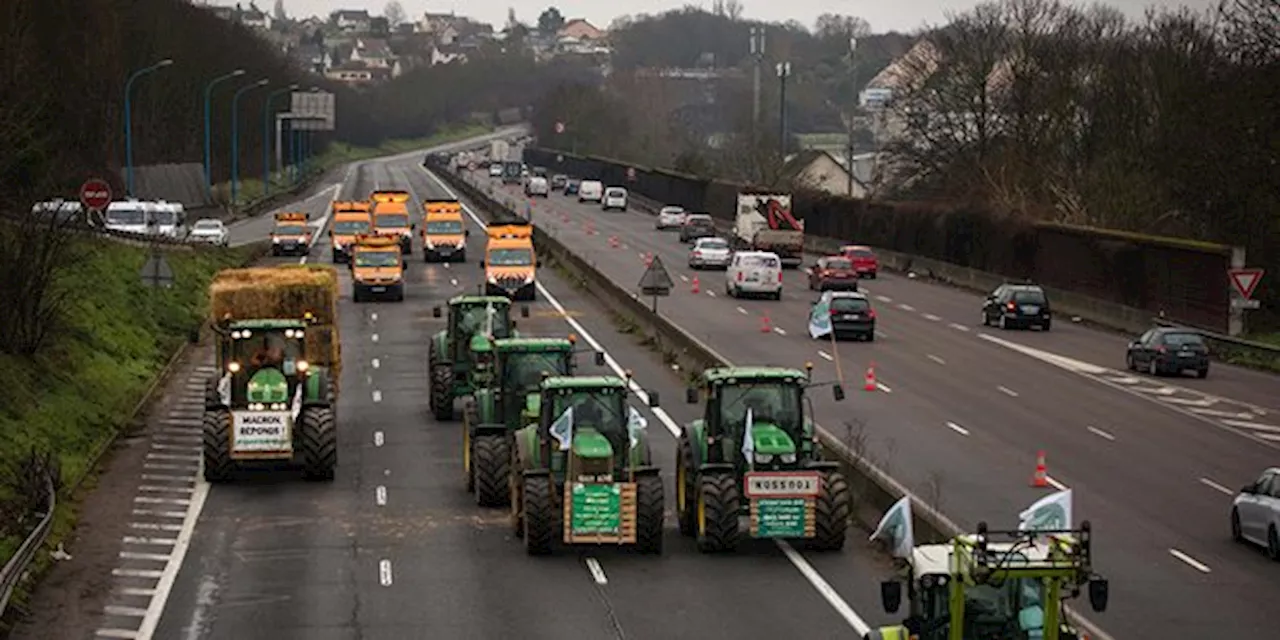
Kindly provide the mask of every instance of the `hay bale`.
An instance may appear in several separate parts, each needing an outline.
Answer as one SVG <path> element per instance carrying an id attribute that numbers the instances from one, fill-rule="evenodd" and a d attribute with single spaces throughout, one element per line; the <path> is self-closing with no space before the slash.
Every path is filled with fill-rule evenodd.
<path id="1" fill-rule="evenodd" d="M 336 272 L 332 267 L 321 265 L 301 265 L 284 267 L 260 267 L 224 270 L 216 276 L 210 286 L 210 305 L 212 317 L 217 321 L 229 317 L 233 319 L 301 319 L 309 310 L 320 325 L 331 325 L 336 322 L 338 290 Z"/>
<path id="2" fill-rule="evenodd" d="M 319 325 L 309 329 L 306 333 L 305 342 L 306 350 L 316 365 L 329 366 L 331 373 L 331 382 L 336 388 L 341 376 L 340 342 L 337 338 L 337 332 L 336 327 L 329 325 Z M 328 359 L 324 361 L 320 361 L 321 356 Z"/>

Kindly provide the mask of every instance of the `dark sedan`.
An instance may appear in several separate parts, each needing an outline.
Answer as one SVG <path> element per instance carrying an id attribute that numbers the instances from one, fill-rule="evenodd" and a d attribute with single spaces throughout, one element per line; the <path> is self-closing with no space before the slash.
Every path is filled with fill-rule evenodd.
<path id="1" fill-rule="evenodd" d="M 687 243 L 703 237 L 712 237 L 716 235 L 716 231 L 713 219 L 709 214 L 691 214 L 686 216 L 684 222 L 680 228 L 679 235 L 680 242 Z"/>
<path id="2" fill-rule="evenodd" d="M 1209 371 L 1209 350 L 1200 333 L 1191 330 L 1169 327 L 1161 327 L 1150 330 L 1129 344 L 1126 356 L 1126 364 L 1129 369 L 1135 371 L 1146 371 L 1153 376 L 1166 375 L 1180 375 L 1185 371 L 1194 371 L 1198 378 L 1206 378 Z"/>
<path id="3" fill-rule="evenodd" d="M 1052 321 L 1050 303 L 1045 292 L 1040 286 L 1032 284 L 1003 284 L 986 297 L 982 311 L 982 325 L 987 326 L 994 324 L 1003 330 L 1021 327 L 1029 328 L 1035 326 L 1044 331 L 1050 331 Z"/>
<path id="4" fill-rule="evenodd" d="M 563 190 L 565 195 L 575 195 L 579 193 L 580 189 L 581 179 L 571 178 L 566 181 Z"/>
<path id="5" fill-rule="evenodd" d="M 847 258 L 838 256 L 827 256 L 819 259 L 814 267 L 809 270 L 809 289 L 819 291 L 838 290 L 858 291 L 858 275 L 851 260 Z"/>

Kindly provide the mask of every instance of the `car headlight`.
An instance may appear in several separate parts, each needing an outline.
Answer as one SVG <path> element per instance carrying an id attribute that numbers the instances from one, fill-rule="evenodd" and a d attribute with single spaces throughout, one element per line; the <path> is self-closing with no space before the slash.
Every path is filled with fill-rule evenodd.
<path id="1" fill-rule="evenodd" d="M 761 454 L 757 453 L 755 456 L 755 462 L 765 464 L 769 463 L 773 461 L 774 455 L 770 454 Z"/>
<path id="2" fill-rule="evenodd" d="M 275 237 L 272 238 L 273 243 L 280 243 L 282 239 Z"/>
<path id="3" fill-rule="evenodd" d="M 797 457 L 795 453 L 789 453 L 783 454 L 780 457 L 781 462 L 789 464 L 796 462 Z"/>
<path id="4" fill-rule="evenodd" d="M 430 249 L 434 249 L 435 247 L 434 243 L 429 239 L 424 239 L 424 244 L 425 248 Z"/>
<path id="5" fill-rule="evenodd" d="M 525 284 L 529 284 L 533 282 L 536 276 L 531 272 L 524 276 L 524 280 Z"/>

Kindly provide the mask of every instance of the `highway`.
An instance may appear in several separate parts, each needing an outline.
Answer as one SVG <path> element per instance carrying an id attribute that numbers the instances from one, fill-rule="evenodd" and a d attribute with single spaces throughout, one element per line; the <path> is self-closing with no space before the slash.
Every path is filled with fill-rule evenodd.
<path id="1" fill-rule="evenodd" d="M 530 558 L 512 534 L 506 512 L 480 509 L 462 487 L 460 423 L 437 424 L 427 411 L 427 337 L 445 325 L 430 310 L 457 293 L 475 291 L 482 275 L 475 257 L 483 255 L 484 231 L 472 225 L 468 264 L 424 264 L 417 241 L 406 274 L 406 301 L 354 305 L 346 270 L 339 271 L 344 294 L 340 304 L 343 369 L 339 407 L 339 468 L 333 483 L 305 483 L 292 474 L 257 474 L 243 481 L 198 489 L 206 495 L 193 518 L 184 562 L 159 595 L 162 614 L 151 638 L 235 639 L 580 638 L 639 638 L 860 637 L 867 625 L 891 622 L 879 608 L 878 581 L 890 571 L 884 560 L 868 551 L 864 534 L 853 532 L 844 553 L 813 554 L 762 541 L 745 546 L 736 556 L 704 556 L 676 532 L 673 513 L 674 438 L 666 435 L 699 409 L 685 404 L 680 379 L 549 270 L 539 271 L 539 298 L 518 329 L 532 335 L 578 334 L 580 341 L 606 351 L 610 371 L 631 370 L 639 384 L 662 395 L 662 409 L 644 408 L 667 490 L 667 534 L 663 556 L 638 556 L 622 550 L 587 547 L 563 550 L 551 558 Z M 448 195 L 420 166 L 421 154 L 353 165 L 343 178 L 286 208 L 309 211 L 321 231 L 332 198 L 363 199 L 374 189 L 407 189 L 419 200 Z M 236 243 L 262 238 L 271 226 L 265 219 L 242 222 L 233 231 Z M 329 247 L 323 233 L 307 260 L 328 263 Z M 582 373 L 597 373 L 588 354 L 582 354 Z"/>
<path id="2" fill-rule="evenodd" d="M 559 195 L 533 201 L 533 221 L 581 254 L 619 284 L 638 288 L 646 254 L 659 255 L 680 289 L 659 302 L 661 313 L 738 365 L 813 360 L 823 375 L 842 374 L 855 394 L 844 407 L 816 401 L 817 421 L 965 527 L 984 519 L 997 527 L 1015 528 L 1020 511 L 1050 490 L 1030 487 L 1037 451 L 1046 451 L 1051 485 L 1074 490 L 1076 519 L 1092 520 L 1097 538 L 1096 570 L 1113 579 L 1110 611 L 1087 616 L 1116 638 L 1268 637 L 1280 622 L 1274 566 L 1258 552 L 1229 540 L 1230 494 L 1276 462 L 1280 439 L 1280 395 L 1275 377 L 1216 363 L 1208 380 L 1159 378 L 1123 371 L 1124 338 L 1057 319 L 1051 332 L 1005 332 L 980 326 L 980 296 L 887 273 L 865 285 L 880 315 L 875 343 L 814 341 L 807 336 L 807 315 L 813 299 L 802 271 L 786 272 L 783 301 L 739 300 L 726 296 L 723 273 L 687 269 L 687 249 L 672 232 L 657 232 L 647 211 L 607 212 Z M 471 180 L 522 201 L 518 188 L 495 185 L 477 171 Z M 877 391 L 860 392 L 867 368 L 875 364 Z"/>

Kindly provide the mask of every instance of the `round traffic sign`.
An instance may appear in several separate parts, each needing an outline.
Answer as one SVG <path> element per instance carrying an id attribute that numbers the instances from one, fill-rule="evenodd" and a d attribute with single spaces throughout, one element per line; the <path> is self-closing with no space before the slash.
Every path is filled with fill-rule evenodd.
<path id="1" fill-rule="evenodd" d="M 556 122 L 555 129 L 556 133 L 563 133 L 565 130 L 565 126 L 563 122 Z"/>
<path id="2" fill-rule="evenodd" d="M 628 181 L 636 181 L 636 171 L 634 167 L 629 167 L 626 174 Z"/>
<path id="3" fill-rule="evenodd" d="M 86 181 L 81 187 L 79 193 L 80 201 L 87 209 L 100 211 L 106 208 L 112 200 L 112 191 L 110 185 L 104 180 L 94 178 Z"/>

